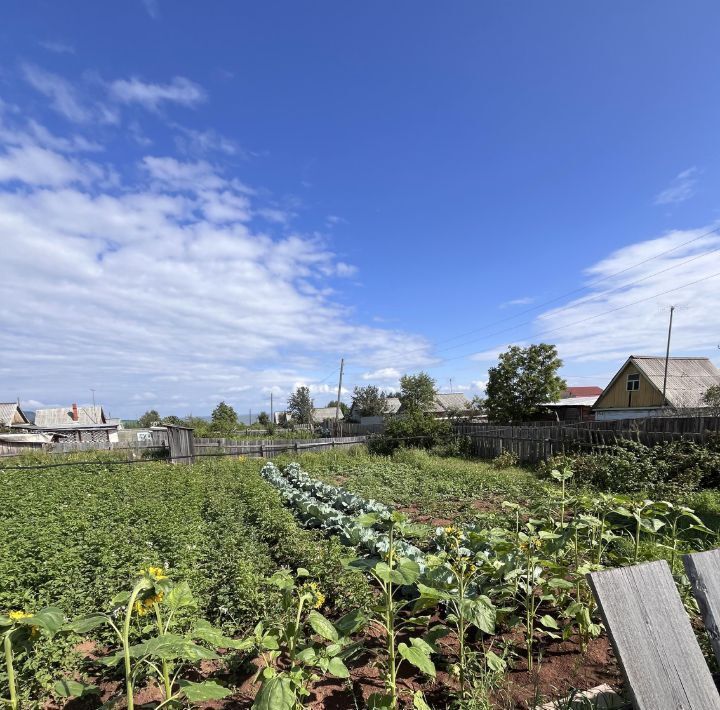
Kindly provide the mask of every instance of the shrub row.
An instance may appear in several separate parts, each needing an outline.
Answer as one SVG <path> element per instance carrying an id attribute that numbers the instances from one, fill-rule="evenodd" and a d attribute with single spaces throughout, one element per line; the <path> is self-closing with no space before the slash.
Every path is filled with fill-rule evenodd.
<path id="1" fill-rule="evenodd" d="M 574 471 L 576 482 L 593 486 L 599 489 L 620 492 L 634 492 L 643 491 L 653 495 L 672 496 L 704 488 L 720 487 L 720 439 L 714 438 L 702 445 L 685 439 L 648 446 L 629 440 L 622 441 L 594 454 L 567 454 L 556 456 L 541 464 L 540 473 L 548 476 L 553 469 L 568 467 Z"/>

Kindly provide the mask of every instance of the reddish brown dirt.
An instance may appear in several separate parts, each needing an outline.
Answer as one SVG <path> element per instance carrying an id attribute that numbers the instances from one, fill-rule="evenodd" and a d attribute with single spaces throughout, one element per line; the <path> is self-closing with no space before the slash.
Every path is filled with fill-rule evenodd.
<path id="1" fill-rule="evenodd" d="M 510 650 L 510 668 L 501 687 L 493 697 L 496 708 L 504 709 L 532 707 L 535 699 L 545 702 L 565 696 L 573 689 L 585 690 L 605 682 L 615 688 L 621 687 L 621 678 L 608 641 L 603 637 L 591 642 L 585 654 L 581 653 L 576 640 L 549 643 L 538 647 L 539 658 L 532 671 L 528 673 L 522 638 L 517 633 L 496 637 L 495 651 L 499 651 L 498 642 L 506 644 Z M 313 685 L 306 706 L 315 710 L 340 710 L 363 707 L 370 695 L 384 690 L 382 671 L 376 660 L 383 645 L 383 634 L 372 626 L 362 637 L 365 649 L 361 655 L 349 663 L 350 679 L 325 678 Z M 455 678 L 448 675 L 448 664 L 454 660 L 457 652 L 457 639 L 450 635 L 439 640 L 440 656 L 436 658 L 437 678 L 433 680 L 415 675 L 411 666 L 403 664 L 398 681 L 400 690 L 408 700 L 416 690 L 421 690 L 433 708 L 446 708 L 457 685 Z M 259 658 L 243 664 L 238 672 L 231 672 L 223 661 L 204 662 L 191 679 L 197 681 L 210 676 L 234 690 L 233 695 L 225 700 L 204 703 L 197 706 L 214 710 L 237 710 L 250 708 L 260 685 L 252 682 L 254 674 L 263 664 Z M 92 710 L 122 692 L 122 683 L 118 681 L 100 682 L 101 694 L 80 700 L 71 700 L 65 706 L 66 710 Z M 162 689 L 153 682 L 136 692 L 136 705 L 158 702 L 162 696 Z M 95 660 L 97 648 L 91 644 L 83 644 L 76 649 L 85 652 L 88 660 Z M 55 710 L 62 706 L 48 702 L 43 710 Z M 126 705 L 122 702 L 116 706 L 119 710 Z"/>

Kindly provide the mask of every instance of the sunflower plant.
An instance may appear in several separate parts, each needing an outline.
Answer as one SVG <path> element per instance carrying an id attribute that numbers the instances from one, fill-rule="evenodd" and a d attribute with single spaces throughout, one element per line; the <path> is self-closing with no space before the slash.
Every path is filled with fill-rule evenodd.
<path id="1" fill-rule="evenodd" d="M 120 647 L 115 653 L 104 658 L 103 664 L 111 668 L 122 664 L 124 669 L 127 710 L 134 710 L 134 696 L 137 685 L 145 675 L 155 675 L 162 684 L 164 697 L 157 708 L 177 706 L 182 699 L 194 702 L 224 698 L 231 692 L 214 681 L 194 682 L 180 678 L 183 669 L 204 660 L 218 659 L 217 648 L 247 650 L 253 646 L 252 640 L 236 640 L 227 637 L 204 620 L 197 621 L 181 634 L 175 623 L 182 610 L 197 606 L 187 582 L 173 583 L 164 567 L 151 566 L 140 571 L 131 591 L 119 594 L 111 602 L 113 612 L 95 614 L 78 619 L 68 625 L 69 630 L 83 634 L 101 626 L 108 626 L 113 630 Z M 131 643 L 139 634 L 141 638 L 155 632 L 152 636 L 137 643 Z"/>
<path id="2" fill-rule="evenodd" d="M 352 611 L 333 624 L 320 611 L 325 603 L 325 597 L 316 581 L 309 581 L 309 571 L 299 567 L 293 576 L 288 570 L 280 570 L 270 578 L 269 583 L 280 590 L 283 612 L 281 622 L 266 631 L 262 623 L 255 628 L 255 641 L 265 664 L 255 677 L 263 682 L 252 707 L 256 710 L 290 710 L 303 707 L 304 700 L 310 695 L 309 684 L 328 674 L 340 678 L 349 678 L 349 671 L 344 662 L 360 649 L 360 645 L 351 641 L 350 636 L 364 625 L 366 620 L 360 611 Z"/>
<path id="3" fill-rule="evenodd" d="M 41 636 L 51 638 L 59 632 L 64 626 L 64 616 L 62 611 L 55 607 L 46 607 L 35 613 L 26 612 L 22 610 L 10 610 L 7 615 L 0 615 L 0 634 L 2 638 L 5 666 L 8 683 L 8 699 L 1 699 L 13 710 L 17 710 L 20 706 L 18 687 L 15 671 L 15 664 L 16 656 L 20 654 L 27 654 Z"/>

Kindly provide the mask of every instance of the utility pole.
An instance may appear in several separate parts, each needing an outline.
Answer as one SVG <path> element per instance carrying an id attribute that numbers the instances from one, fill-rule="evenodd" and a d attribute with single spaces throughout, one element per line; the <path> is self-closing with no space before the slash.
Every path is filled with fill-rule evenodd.
<path id="1" fill-rule="evenodd" d="M 252 410 L 250 407 L 249 412 L 249 419 L 248 426 L 251 426 L 252 424 Z"/>
<path id="2" fill-rule="evenodd" d="M 663 400 L 663 406 L 667 406 L 666 391 L 667 380 L 669 359 L 671 339 L 673 316 L 675 305 L 670 306 L 670 314 L 665 361 L 664 373 L 663 388 L 662 392 Z"/>
<path id="3" fill-rule="evenodd" d="M 271 389 L 270 396 L 270 422 L 274 424 L 273 405 L 273 393 Z"/>
<path id="4" fill-rule="evenodd" d="M 452 395 L 453 391 L 453 384 L 452 379 L 451 377 L 449 381 L 450 383 L 450 392 Z"/>
<path id="5" fill-rule="evenodd" d="M 338 429 L 339 416 L 340 408 L 340 403 L 342 384 L 344 365 L 344 358 L 341 358 L 339 377 L 335 417 L 335 428 L 334 435 L 337 435 Z"/>
<path id="6" fill-rule="evenodd" d="M 90 388 L 90 390 L 92 393 L 92 400 L 93 406 L 94 408 L 96 404 L 95 399 L 95 392 L 96 390 L 92 388 Z"/>

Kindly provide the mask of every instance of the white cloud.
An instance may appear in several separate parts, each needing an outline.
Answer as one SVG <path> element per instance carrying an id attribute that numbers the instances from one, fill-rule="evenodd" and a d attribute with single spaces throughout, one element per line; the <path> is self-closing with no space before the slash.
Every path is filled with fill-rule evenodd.
<path id="1" fill-rule="evenodd" d="M 72 83 L 57 74 L 45 70 L 32 64 L 27 63 L 22 66 L 23 77 L 31 86 L 50 100 L 50 106 L 68 120 L 75 123 L 87 124 L 91 122 L 112 125 L 119 123 L 119 116 L 115 109 L 106 105 L 101 101 L 91 100 L 81 95 Z"/>
<path id="2" fill-rule="evenodd" d="M 531 297 L 521 297 L 504 302 L 499 306 L 502 308 L 519 305 L 528 305 L 534 302 L 534 299 Z"/>
<path id="3" fill-rule="evenodd" d="M 47 40 L 49 41 L 39 41 L 38 44 L 45 49 L 56 54 L 75 54 L 75 47 L 67 42 Z"/>
<path id="4" fill-rule="evenodd" d="M 17 181 L 31 185 L 42 186 L 60 186 L 77 182 L 86 184 L 103 176 L 103 170 L 94 164 L 83 164 L 65 157 L 58 153 L 36 145 L 10 147 L 4 154 L 0 154 L 0 182 L 8 182 Z"/>
<path id="5" fill-rule="evenodd" d="M 385 380 L 387 379 L 398 380 L 401 375 L 400 371 L 394 368 L 388 367 L 382 368 L 373 371 L 363 373 L 362 378 L 365 380 Z"/>
<path id="6" fill-rule="evenodd" d="M 82 123 L 91 120 L 92 114 L 79 98 L 72 84 L 59 75 L 48 72 L 32 64 L 26 64 L 22 67 L 25 80 L 38 91 L 50 99 L 52 107 L 70 121 Z"/>
<path id="7" fill-rule="evenodd" d="M 236 142 L 213 129 L 209 129 L 201 131 L 174 124 L 179 133 L 175 138 L 175 142 L 179 150 L 190 155 L 202 155 L 214 152 L 228 155 L 246 157 L 239 147 Z"/>
<path id="8" fill-rule="evenodd" d="M 683 171 L 677 175 L 669 186 L 656 195 L 655 200 L 655 204 L 659 205 L 678 204 L 687 200 L 694 195 L 697 181 L 698 170 L 695 166 Z"/>
<path id="9" fill-rule="evenodd" d="M 320 382 L 311 375 L 341 353 L 367 371 L 391 361 L 409 369 L 428 362 L 427 343 L 416 335 L 355 323 L 348 309 L 333 299 L 340 263 L 324 241 L 298 232 L 282 236 L 252 229 L 250 219 L 262 197 L 203 160 L 188 163 L 169 157 L 147 156 L 138 182 L 111 182 L 112 171 L 95 150 L 92 161 L 76 159 L 72 137 L 58 139 L 37 124 L 34 129 L 0 131 L 0 179 L 9 182 L 0 185 L 0 301 L 14 306 L 0 310 L 0 363 L 13 363 L 12 368 L 0 366 L 0 390 L 40 401 L 70 402 L 92 382 L 100 402 L 120 416 L 136 415 L 147 401 L 164 414 L 176 412 L 181 405 L 203 415 L 213 408 L 212 393 L 227 392 L 229 402 L 244 407 L 268 400 L 268 391 L 289 393 L 296 382 L 307 381 L 319 396 L 334 396 L 335 382 Z M 8 181 L 23 181 L 22 191 Z"/>
<path id="10" fill-rule="evenodd" d="M 159 16 L 159 0 L 142 0 L 142 2 L 148 15 L 153 19 L 157 19 Z"/>
<path id="11" fill-rule="evenodd" d="M 176 76 L 167 84 L 148 83 L 136 78 L 115 80 L 109 86 L 110 94 L 121 103 L 137 103 L 152 111 L 157 110 L 162 104 L 167 102 L 192 107 L 206 100 L 206 94 L 201 86 L 184 77 Z"/>
<path id="12" fill-rule="evenodd" d="M 672 352 L 676 354 L 697 354 L 713 357 L 717 352 L 718 334 L 720 330 L 720 278 L 712 275 L 720 273 L 720 235 L 707 233 L 709 229 L 674 231 L 656 239 L 637 243 L 616 251 L 587 271 L 592 280 L 603 278 L 602 283 L 592 288 L 587 296 L 571 301 L 567 306 L 546 311 L 536 321 L 538 335 L 544 340 L 557 343 L 562 359 L 578 362 L 601 361 L 618 364 L 630 354 L 660 355 L 664 352 L 670 305 L 677 305 L 673 331 Z M 674 250 L 657 258 L 652 258 L 669 250 Z"/>

